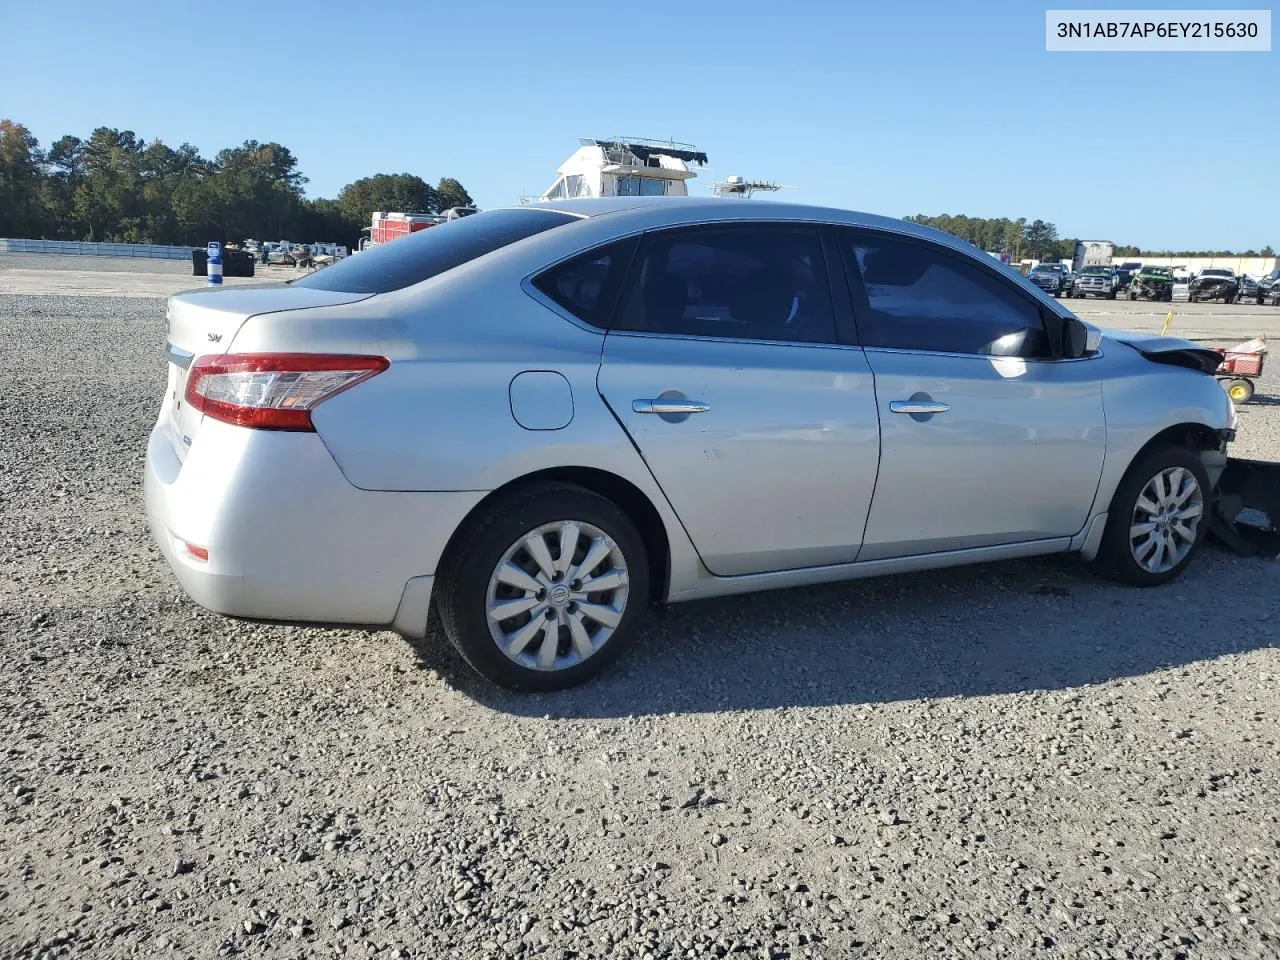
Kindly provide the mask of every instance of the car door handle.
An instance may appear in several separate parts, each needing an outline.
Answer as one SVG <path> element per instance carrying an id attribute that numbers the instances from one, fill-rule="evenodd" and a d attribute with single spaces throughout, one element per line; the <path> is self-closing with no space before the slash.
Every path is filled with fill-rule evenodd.
<path id="1" fill-rule="evenodd" d="M 663 415 L 685 415 L 710 411 L 710 404 L 700 401 L 685 399 L 671 399 L 657 398 L 655 399 L 638 399 L 633 401 L 632 409 L 635 413 Z"/>
<path id="2" fill-rule="evenodd" d="M 903 414 L 918 414 L 931 415 L 945 412 L 949 409 L 949 405 L 943 402 L 918 400 L 907 400 L 903 401 L 891 401 L 889 407 L 891 412 Z"/>

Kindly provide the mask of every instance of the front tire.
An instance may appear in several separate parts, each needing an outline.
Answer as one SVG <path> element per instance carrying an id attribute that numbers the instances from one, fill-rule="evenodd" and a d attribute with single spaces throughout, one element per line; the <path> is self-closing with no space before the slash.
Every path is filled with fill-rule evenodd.
<path id="1" fill-rule="evenodd" d="M 598 674 L 630 644 L 649 601 L 649 567 L 643 540 L 626 514 L 610 501 L 582 487 L 558 482 L 527 487 L 489 506 L 460 533 L 460 541 L 444 571 L 438 595 L 438 609 L 446 635 L 466 661 L 489 682 L 517 691 L 551 691 L 575 686 Z"/>
<path id="2" fill-rule="evenodd" d="M 1185 447 L 1169 445 L 1144 453 L 1131 466 L 1114 494 L 1096 565 L 1102 573 L 1124 583 L 1143 587 L 1160 585 L 1172 581 L 1186 569 L 1207 534 L 1210 490 L 1207 474 L 1199 456 Z"/>

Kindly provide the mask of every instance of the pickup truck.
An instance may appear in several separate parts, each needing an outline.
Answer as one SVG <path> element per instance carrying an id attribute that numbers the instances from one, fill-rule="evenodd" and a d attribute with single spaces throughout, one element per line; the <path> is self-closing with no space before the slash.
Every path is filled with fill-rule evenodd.
<path id="1" fill-rule="evenodd" d="M 1072 281 L 1072 274 L 1069 265 L 1059 262 L 1053 263 L 1041 263 L 1032 268 L 1027 278 L 1034 284 L 1046 292 L 1056 297 L 1066 296 L 1070 293 Z"/>
<path id="2" fill-rule="evenodd" d="M 1100 296 L 1115 300 L 1117 295 L 1118 278 L 1116 270 L 1110 266 L 1095 265 L 1084 267 L 1080 274 L 1075 277 L 1069 297 L 1086 298 L 1090 296 Z"/>
<path id="3" fill-rule="evenodd" d="M 1238 279 L 1232 270 L 1219 268 L 1210 268 L 1202 271 L 1191 281 L 1189 288 L 1189 302 L 1219 300 L 1223 303 L 1234 303 L 1240 291 Z"/>
<path id="4" fill-rule="evenodd" d="M 1154 266 L 1143 266 L 1133 276 L 1127 291 L 1127 297 L 1130 301 L 1141 299 L 1170 302 L 1173 298 L 1174 275 L 1167 268 Z"/>

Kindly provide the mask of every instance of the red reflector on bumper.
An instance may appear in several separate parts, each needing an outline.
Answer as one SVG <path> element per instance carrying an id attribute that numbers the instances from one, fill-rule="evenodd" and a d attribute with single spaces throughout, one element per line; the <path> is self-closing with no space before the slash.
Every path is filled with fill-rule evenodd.
<path id="1" fill-rule="evenodd" d="M 209 553 L 207 548 L 184 542 L 183 540 L 183 545 L 188 554 L 199 560 L 207 562 L 209 558 Z"/>

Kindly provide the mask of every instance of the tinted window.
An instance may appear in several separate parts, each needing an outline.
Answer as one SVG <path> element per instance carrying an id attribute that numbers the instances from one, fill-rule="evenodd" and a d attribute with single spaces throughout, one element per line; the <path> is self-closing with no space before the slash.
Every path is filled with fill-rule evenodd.
<path id="1" fill-rule="evenodd" d="M 835 324 L 818 232 L 805 228 L 744 225 L 665 232 L 648 236 L 641 245 L 615 328 L 654 333 L 799 342 L 836 342 Z"/>
<path id="2" fill-rule="evenodd" d="M 401 289 L 438 275 L 492 251 L 563 224 L 574 222 L 577 218 L 553 210 L 515 209 L 484 212 L 440 224 L 371 248 L 293 282 L 296 286 L 344 292 L 377 294 Z"/>
<path id="3" fill-rule="evenodd" d="M 635 241 L 626 240 L 593 251 L 554 267 L 534 279 L 534 285 L 563 308 L 585 322 L 603 328 L 607 326 L 622 278 L 626 270 Z"/>
<path id="4" fill-rule="evenodd" d="M 1046 339 L 1037 304 L 995 275 L 954 255 L 932 246 L 889 239 L 855 238 L 852 243 L 853 259 L 861 275 L 869 302 L 869 315 L 858 317 L 859 334 L 865 346 L 959 353 L 1034 356 L 1045 353 Z"/>

